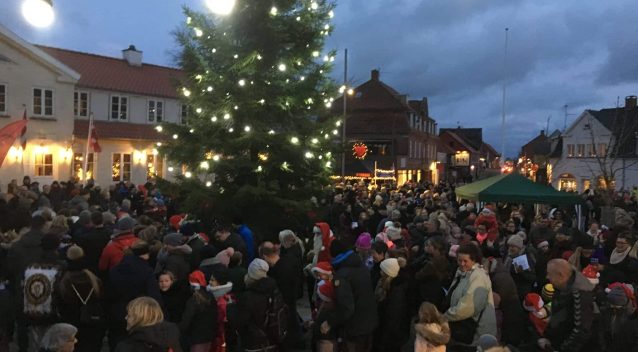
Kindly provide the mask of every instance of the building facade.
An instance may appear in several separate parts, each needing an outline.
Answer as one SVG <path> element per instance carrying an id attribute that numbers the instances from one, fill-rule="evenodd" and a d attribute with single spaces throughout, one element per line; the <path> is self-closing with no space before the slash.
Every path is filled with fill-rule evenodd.
<path id="1" fill-rule="evenodd" d="M 0 92 L 5 92 L 1 99 L 6 107 L 0 114 L 9 117 L 6 123 L 21 117 L 26 106 L 28 122 L 27 131 L 27 148 L 22 152 L 17 141 L 5 160 L 0 174 L 5 184 L 9 179 L 28 175 L 45 184 L 74 177 L 81 179 L 92 178 L 102 186 L 126 180 L 136 184 L 145 182 L 156 175 L 170 178 L 169 166 L 156 150 L 163 137 L 154 128 L 161 122 L 180 122 L 187 118 L 188 110 L 178 99 L 176 85 L 181 77 L 181 70 L 143 63 L 143 54 L 132 46 L 122 51 L 122 59 L 30 44 L 0 26 L 0 53 Z M 90 115 L 101 149 L 100 153 L 90 149 L 86 160 Z"/>
<path id="2" fill-rule="evenodd" d="M 500 155 L 496 152 L 492 146 L 483 141 L 482 128 L 461 128 L 460 126 L 456 128 L 450 128 L 440 129 L 439 138 L 441 142 L 449 152 L 446 159 L 446 179 L 453 182 L 470 182 L 479 178 L 495 172 L 498 168 Z"/>
<path id="3" fill-rule="evenodd" d="M 597 110 L 585 110 L 569 127 L 561 137 L 550 157 L 550 165 L 548 169 L 548 175 L 552 185 L 559 190 L 582 192 L 589 189 L 612 187 L 619 190 L 627 190 L 638 187 L 638 109 L 635 96 L 628 96 L 625 101 L 625 107 Z"/>

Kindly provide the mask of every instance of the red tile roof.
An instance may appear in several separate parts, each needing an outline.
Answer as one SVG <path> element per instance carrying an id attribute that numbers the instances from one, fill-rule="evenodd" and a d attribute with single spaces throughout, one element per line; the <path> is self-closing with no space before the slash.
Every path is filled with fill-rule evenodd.
<path id="1" fill-rule="evenodd" d="M 122 59 L 62 49 L 38 45 L 36 46 L 82 75 L 77 86 L 82 87 L 130 93 L 151 96 L 171 98 L 177 98 L 176 83 L 182 76 L 182 72 L 177 69 L 143 63 L 140 67 L 132 66 Z"/>
<path id="2" fill-rule="evenodd" d="M 159 133 L 154 129 L 154 125 L 146 124 L 136 124 L 125 122 L 94 121 L 96 132 L 98 136 L 98 140 L 107 139 L 130 140 L 142 140 L 157 141 L 164 140 L 168 137 Z M 73 135 L 80 138 L 87 138 L 89 121 L 87 120 L 74 120 L 74 126 Z"/>

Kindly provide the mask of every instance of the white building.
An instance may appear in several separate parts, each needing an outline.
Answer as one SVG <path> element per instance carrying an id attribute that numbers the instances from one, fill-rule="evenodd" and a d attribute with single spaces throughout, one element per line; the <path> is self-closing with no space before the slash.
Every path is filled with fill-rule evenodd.
<path id="1" fill-rule="evenodd" d="M 90 113 L 94 115 L 94 123 L 101 148 L 101 153 L 89 153 L 87 176 L 94 178 L 101 186 L 121 181 L 130 181 L 136 184 L 142 183 L 155 174 L 166 177 L 168 165 L 157 154 L 156 146 L 164 138 L 154 129 L 159 121 L 182 122 L 188 111 L 177 99 L 176 83 L 181 77 L 181 70 L 143 63 L 142 53 L 132 46 L 122 51 L 122 59 L 29 44 L 0 25 L 0 102 L 4 102 L 5 109 L 0 114 L 6 116 L 6 123 L 0 120 L 0 127 L 23 116 L 23 104 L 27 105 L 28 129 L 28 146 L 21 152 L 18 141 L 0 169 L 0 176 L 5 184 L 13 178 L 19 179 L 26 174 L 45 184 L 55 180 L 65 180 L 74 175 L 82 179 Z"/>
<path id="2" fill-rule="evenodd" d="M 629 190 L 638 186 L 638 109 L 636 105 L 637 96 L 627 96 L 624 107 L 598 110 L 585 110 L 569 127 L 555 144 L 554 151 L 550 156 L 549 178 L 553 186 L 560 190 L 576 191 L 582 192 L 588 189 L 595 189 L 600 182 L 604 183 L 602 177 L 604 169 L 609 174 L 613 173 L 613 179 L 615 190 Z"/>

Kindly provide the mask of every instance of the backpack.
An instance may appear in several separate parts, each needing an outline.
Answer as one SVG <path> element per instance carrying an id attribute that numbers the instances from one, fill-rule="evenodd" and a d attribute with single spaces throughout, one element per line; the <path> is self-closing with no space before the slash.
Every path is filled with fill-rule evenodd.
<path id="1" fill-rule="evenodd" d="M 268 299 L 268 307 L 266 311 L 266 317 L 263 325 L 263 329 L 271 343 L 279 344 L 283 342 L 287 335 L 288 331 L 287 327 L 289 310 L 287 305 L 283 302 L 283 297 L 279 290 L 275 289 L 272 295 Z"/>
<path id="2" fill-rule="evenodd" d="M 24 314 L 30 320 L 40 321 L 54 319 L 57 315 L 57 311 L 53 297 L 54 289 L 59 279 L 60 271 L 56 266 L 50 265 L 41 265 L 35 264 L 25 269 L 23 290 Z"/>
<path id="3" fill-rule="evenodd" d="M 76 289 L 75 285 L 71 284 L 73 290 L 80 301 L 81 301 L 82 305 L 80 308 L 80 323 L 84 325 L 99 325 L 105 322 L 105 315 L 102 307 L 97 300 L 90 300 L 92 295 L 94 292 L 94 288 L 91 289 L 86 298 L 83 298 Z"/>

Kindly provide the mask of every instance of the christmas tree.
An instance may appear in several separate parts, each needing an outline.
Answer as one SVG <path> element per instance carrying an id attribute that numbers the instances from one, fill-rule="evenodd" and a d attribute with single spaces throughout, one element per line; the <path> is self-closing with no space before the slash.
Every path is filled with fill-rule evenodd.
<path id="1" fill-rule="evenodd" d="M 283 218 L 289 218 L 304 212 L 310 204 L 309 199 L 328 184 L 334 162 L 335 139 L 340 133 L 340 121 L 330 117 L 329 110 L 338 91 L 328 75 L 335 58 L 335 52 L 324 52 L 324 41 L 332 30 L 333 2 L 320 0 L 208 0 L 209 8 L 227 14 L 201 13 L 185 8 L 186 23 L 175 33 L 181 48 L 177 60 L 184 73 L 179 92 L 190 111 L 184 124 L 164 124 L 156 128 L 169 136 L 159 149 L 167 157 L 177 180 L 173 185 L 178 188 L 185 210 L 193 212 L 205 221 L 217 218 L 226 221 L 234 216 L 242 216 L 246 222 L 267 231 L 281 229 Z"/>

